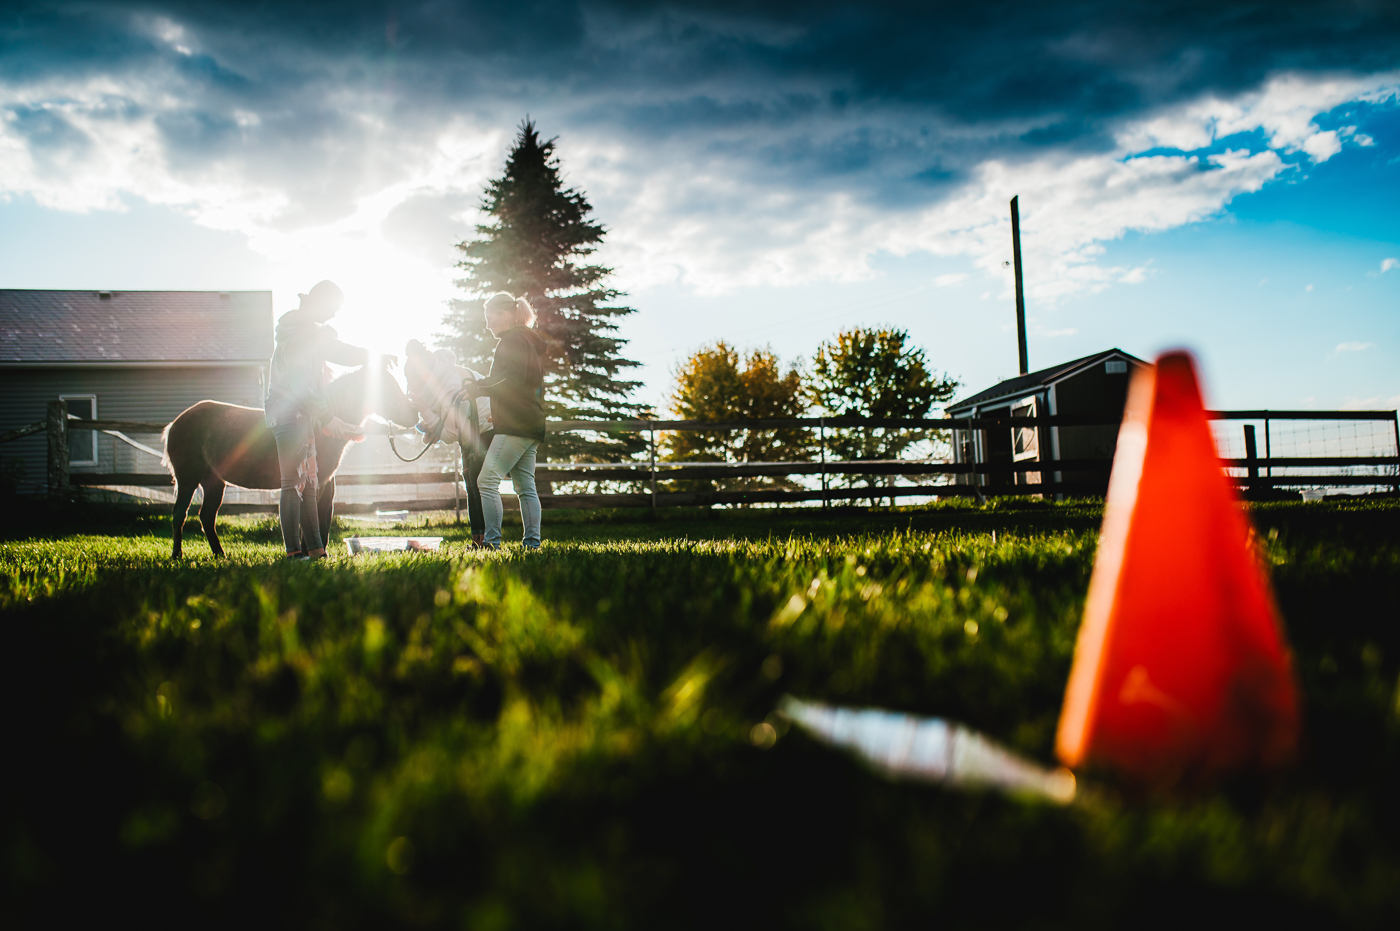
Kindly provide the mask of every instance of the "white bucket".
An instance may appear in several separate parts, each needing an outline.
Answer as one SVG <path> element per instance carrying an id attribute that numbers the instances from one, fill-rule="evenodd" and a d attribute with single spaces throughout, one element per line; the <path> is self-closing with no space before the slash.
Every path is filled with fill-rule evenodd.
<path id="1" fill-rule="evenodd" d="M 397 552 L 401 551 L 432 552 L 438 551 L 443 537 L 360 537 L 356 536 L 345 540 L 349 553 L 353 555 L 364 552 Z"/>

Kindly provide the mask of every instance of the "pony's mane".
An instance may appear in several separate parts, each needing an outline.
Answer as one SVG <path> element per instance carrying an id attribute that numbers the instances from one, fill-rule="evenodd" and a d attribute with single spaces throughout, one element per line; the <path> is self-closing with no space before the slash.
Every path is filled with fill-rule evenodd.
<path id="1" fill-rule="evenodd" d="M 359 422 L 361 409 L 356 398 L 363 398 L 368 387 L 367 383 L 368 377 L 373 371 L 372 364 L 359 367 L 346 372 L 333 380 L 326 385 L 326 400 L 332 414 L 348 421 Z M 398 387 L 391 374 L 386 372 L 382 376 Z M 404 397 L 405 410 L 411 410 L 411 404 Z M 373 407 L 373 399 L 367 399 L 371 402 L 369 406 Z M 378 412 L 383 416 L 385 412 Z"/>
<path id="2" fill-rule="evenodd" d="M 326 387 L 326 399 L 332 414 L 347 419 L 358 421 L 358 417 L 351 416 L 347 418 L 343 415 L 350 413 L 345 407 L 350 397 L 348 393 L 352 387 L 363 393 L 365 376 L 368 366 L 360 366 L 341 375 L 329 382 Z"/>

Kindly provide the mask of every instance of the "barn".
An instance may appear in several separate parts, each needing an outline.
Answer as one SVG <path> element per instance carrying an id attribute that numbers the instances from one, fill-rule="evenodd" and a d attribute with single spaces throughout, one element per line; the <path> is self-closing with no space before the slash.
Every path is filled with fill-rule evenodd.
<path id="1" fill-rule="evenodd" d="M 261 408 L 268 362 L 273 350 L 273 316 L 271 292 L 17 290 L 0 288 L 0 433 L 44 420 L 48 401 L 66 399 L 70 414 L 83 417 L 166 423 L 196 401 L 208 398 Z M 74 430 L 69 438 L 71 472 L 159 472 L 159 435 L 121 436 Z M 43 492 L 46 480 L 46 439 L 41 433 L 0 446 L 0 484 L 19 493 Z"/>
<path id="2" fill-rule="evenodd" d="M 1115 348 L 1006 380 L 948 406 L 947 415 L 953 418 L 1011 418 L 1050 415 L 1102 421 L 1101 425 L 953 430 L 954 462 L 973 464 L 1004 464 L 1094 459 L 1105 460 L 1113 456 L 1131 371 L 1149 363 Z M 1041 484 L 1041 472 L 1005 472 L 978 475 L 979 485 Z M 1056 471 L 1044 479 L 1107 488 L 1107 471 Z"/>

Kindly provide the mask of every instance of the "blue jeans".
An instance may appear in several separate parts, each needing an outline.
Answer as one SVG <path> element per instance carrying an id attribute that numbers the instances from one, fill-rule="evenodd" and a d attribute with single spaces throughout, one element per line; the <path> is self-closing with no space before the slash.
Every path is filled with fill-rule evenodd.
<path id="1" fill-rule="evenodd" d="M 525 437 L 498 435 L 493 438 L 484 458 L 478 481 L 485 521 L 485 542 L 493 548 L 500 547 L 502 540 L 503 504 L 500 492 L 500 483 L 509 475 L 519 499 L 524 527 L 522 543 L 527 548 L 538 548 L 541 540 L 541 508 L 536 488 L 534 474 L 538 441 Z"/>
<path id="2" fill-rule="evenodd" d="M 319 488 L 315 450 L 316 446 L 312 420 L 307 417 L 299 417 L 287 422 L 282 422 L 272 429 L 277 446 L 280 476 L 279 518 L 287 553 L 309 552 L 323 547 L 318 510 Z"/>

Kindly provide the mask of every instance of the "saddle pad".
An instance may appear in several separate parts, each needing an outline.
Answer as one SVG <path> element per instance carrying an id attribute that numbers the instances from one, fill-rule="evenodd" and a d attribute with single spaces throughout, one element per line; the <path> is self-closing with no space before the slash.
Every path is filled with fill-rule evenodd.
<path id="1" fill-rule="evenodd" d="M 426 551 L 434 552 L 438 550 L 443 538 L 439 537 L 357 537 L 346 538 L 345 542 L 351 555 L 363 552 Z"/>

